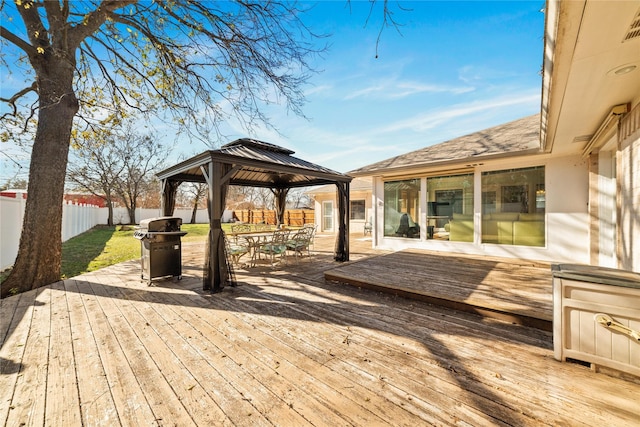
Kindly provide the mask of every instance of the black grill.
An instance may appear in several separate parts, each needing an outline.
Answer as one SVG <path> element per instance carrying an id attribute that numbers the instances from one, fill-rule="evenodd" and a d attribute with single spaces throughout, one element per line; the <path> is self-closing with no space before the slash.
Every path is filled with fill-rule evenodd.
<path id="1" fill-rule="evenodd" d="M 182 277 L 181 252 L 181 237 L 188 233 L 179 230 L 183 219 L 174 217 L 159 217 L 157 218 L 152 218 L 141 221 L 138 229 L 134 233 L 134 237 L 141 241 L 141 265 L 142 269 L 141 278 L 148 280 L 150 285 L 153 279 L 171 276 L 177 277 L 179 281 Z"/>

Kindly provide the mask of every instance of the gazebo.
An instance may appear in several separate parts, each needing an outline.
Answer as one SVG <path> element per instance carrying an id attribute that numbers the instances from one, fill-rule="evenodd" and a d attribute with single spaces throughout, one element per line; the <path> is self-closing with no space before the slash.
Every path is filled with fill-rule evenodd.
<path id="1" fill-rule="evenodd" d="M 274 192 L 277 217 L 280 224 L 283 220 L 287 193 L 292 188 L 331 184 L 336 184 L 338 197 L 338 230 L 334 257 L 336 261 L 343 262 L 349 260 L 349 187 L 352 177 L 292 156 L 295 152 L 273 144 L 253 139 L 243 138 L 224 145 L 219 149 L 206 151 L 166 169 L 157 174 L 162 184 L 162 211 L 164 216 L 172 216 L 175 205 L 175 196 L 178 186 L 184 182 L 206 183 L 208 187 L 208 204 L 210 231 L 205 254 L 205 262 L 203 280 L 203 289 L 215 292 L 221 291 L 227 282 L 230 269 L 225 254 L 225 246 L 221 223 L 221 219 L 224 211 L 228 186 L 233 185 L 270 188 Z"/>

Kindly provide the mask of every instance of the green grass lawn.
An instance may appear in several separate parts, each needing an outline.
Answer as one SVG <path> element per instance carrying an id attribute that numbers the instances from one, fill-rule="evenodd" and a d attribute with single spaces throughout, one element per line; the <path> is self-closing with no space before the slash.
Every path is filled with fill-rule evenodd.
<path id="1" fill-rule="evenodd" d="M 133 237 L 134 227 L 130 226 L 96 226 L 90 230 L 63 243 L 62 248 L 62 257 L 61 274 L 62 278 L 74 277 L 80 274 L 100 269 L 108 266 L 140 257 L 141 253 L 140 241 Z M 182 237 L 182 242 L 204 242 L 208 234 L 209 224 L 183 224 L 180 229 L 188 234 Z M 10 269 L 0 272 L 0 283 L 8 276 Z M 230 224 L 222 224 L 223 230 L 230 231 Z"/>
<path id="2" fill-rule="evenodd" d="M 73 277 L 83 273 L 97 270 L 108 266 L 140 257 L 141 253 L 140 240 L 133 238 L 134 227 L 126 226 L 109 227 L 105 226 L 98 226 L 63 243 L 62 250 L 62 260 L 61 273 L 63 278 Z M 209 229 L 209 224 L 183 224 L 180 230 L 188 232 L 182 238 L 182 242 L 204 242 Z"/>

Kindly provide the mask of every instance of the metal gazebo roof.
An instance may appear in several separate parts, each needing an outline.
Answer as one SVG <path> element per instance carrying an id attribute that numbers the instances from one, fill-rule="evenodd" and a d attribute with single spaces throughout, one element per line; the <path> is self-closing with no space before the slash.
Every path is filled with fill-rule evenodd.
<path id="1" fill-rule="evenodd" d="M 350 182 L 352 177 L 292 156 L 293 151 L 273 144 L 253 139 L 243 138 L 234 141 L 223 146 L 219 149 L 206 151 L 162 171 L 157 174 L 158 179 L 188 182 L 206 182 L 203 172 L 203 166 L 211 162 L 234 164 L 228 184 L 233 185 L 278 188 L 289 188 L 322 185 L 340 182 Z"/>

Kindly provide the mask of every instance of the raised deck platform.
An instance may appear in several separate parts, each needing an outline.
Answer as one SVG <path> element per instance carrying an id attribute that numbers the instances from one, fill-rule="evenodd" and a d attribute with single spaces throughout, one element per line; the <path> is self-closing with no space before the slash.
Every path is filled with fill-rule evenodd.
<path id="1" fill-rule="evenodd" d="M 485 316 L 534 327 L 548 331 L 552 331 L 552 277 L 549 263 L 502 258 L 483 257 L 419 250 L 403 250 L 354 262 L 325 272 L 325 280 L 342 283 L 389 293 L 463 311 L 473 312 Z"/>

